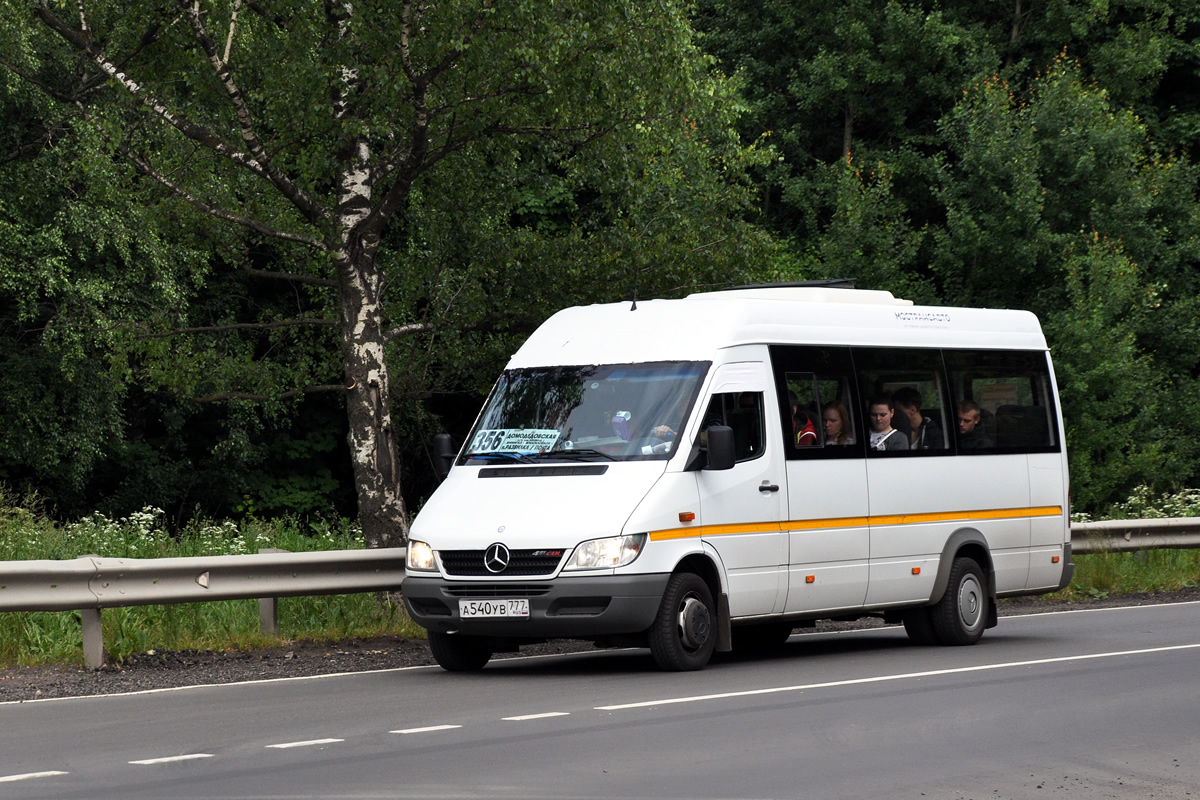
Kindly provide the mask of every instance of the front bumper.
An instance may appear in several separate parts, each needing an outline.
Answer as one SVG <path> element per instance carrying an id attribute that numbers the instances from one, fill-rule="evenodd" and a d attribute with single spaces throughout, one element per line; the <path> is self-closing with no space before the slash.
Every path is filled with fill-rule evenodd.
<path id="1" fill-rule="evenodd" d="M 551 638 L 586 638 L 640 633 L 651 627 L 657 612 L 670 575 L 662 574 L 586 576 L 515 582 L 448 581 L 438 577 L 407 575 L 402 584 L 402 596 L 411 618 L 429 631 L 477 636 L 538 639 Z M 529 598 L 530 614 L 527 618 L 460 619 L 459 599 Z"/>

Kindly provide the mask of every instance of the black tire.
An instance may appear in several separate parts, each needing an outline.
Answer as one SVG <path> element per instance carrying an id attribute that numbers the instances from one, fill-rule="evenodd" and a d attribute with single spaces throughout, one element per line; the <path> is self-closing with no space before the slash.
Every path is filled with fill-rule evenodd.
<path id="1" fill-rule="evenodd" d="M 907 635 L 914 644 L 925 646 L 941 644 L 933 627 L 931 615 L 931 609 L 927 607 L 917 608 L 904 613 L 903 624 Z"/>
<path id="2" fill-rule="evenodd" d="M 438 664 L 447 671 L 476 671 L 482 669 L 494 654 L 492 650 L 470 638 L 431 631 L 428 635 L 428 640 L 431 651 Z"/>
<path id="3" fill-rule="evenodd" d="M 690 671 L 702 669 L 710 659 L 716 645 L 715 608 L 709 588 L 705 581 L 693 573 L 683 572 L 673 574 L 668 583 L 656 618 L 649 631 L 649 645 L 655 661 L 661 669 L 671 671 Z"/>
<path id="4" fill-rule="evenodd" d="M 978 641 L 982 635 L 987 623 L 990 600 L 983 572 L 977 562 L 968 557 L 958 557 L 953 562 L 946 590 L 940 601 L 930 609 L 931 622 L 938 639 L 943 645 L 970 645 Z"/>
<path id="5" fill-rule="evenodd" d="M 789 638 L 793 630 L 792 623 L 777 621 L 760 624 L 735 627 L 732 632 L 732 646 L 735 651 L 763 653 L 780 649 Z"/>

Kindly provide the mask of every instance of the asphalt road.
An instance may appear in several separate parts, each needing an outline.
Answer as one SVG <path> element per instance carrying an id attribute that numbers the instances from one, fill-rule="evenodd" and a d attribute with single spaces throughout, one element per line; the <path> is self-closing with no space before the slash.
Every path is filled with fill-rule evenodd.
<path id="1" fill-rule="evenodd" d="M 495 662 L 479 674 L 450 674 L 431 667 L 309 679 L 0 705 L 0 798 L 890 798 L 1200 798 L 1200 602 L 1006 617 L 973 648 L 912 647 L 900 628 L 796 636 L 773 658 L 720 657 L 700 673 L 657 673 L 646 650 L 633 650 Z"/>

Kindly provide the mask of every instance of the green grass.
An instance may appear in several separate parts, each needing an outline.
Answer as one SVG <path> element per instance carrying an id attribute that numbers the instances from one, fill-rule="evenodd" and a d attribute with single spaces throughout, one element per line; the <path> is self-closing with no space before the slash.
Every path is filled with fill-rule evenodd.
<path id="1" fill-rule="evenodd" d="M 12 499 L 0 486 L 0 561 L 69 559 L 90 554 L 104 557 L 149 558 L 247 554 L 274 547 L 295 552 L 363 548 L 362 534 L 350 521 L 255 520 L 193 523 L 175 535 L 167 532 L 163 512 L 150 508 L 115 521 L 97 513 L 78 522 L 64 525 L 51 521 L 40 510 L 37 498 Z M 104 646 L 115 663 L 147 650 L 246 650 L 264 648 L 302 639 L 326 642 L 389 635 L 423 638 L 424 632 L 408 618 L 402 607 L 372 593 L 283 598 L 278 601 L 279 637 L 260 634 L 257 600 L 247 600 L 105 609 L 102 613 Z M 0 667 L 54 663 L 83 664 L 82 633 L 77 612 L 0 612 Z"/>
<path id="2" fill-rule="evenodd" d="M 1111 594 L 1150 593 L 1173 591 L 1200 586 L 1200 550 L 1159 550 L 1084 554 L 1074 556 L 1076 571 L 1071 584 L 1063 590 L 1047 597 L 1068 600 L 1081 600 L 1106 597 Z"/>

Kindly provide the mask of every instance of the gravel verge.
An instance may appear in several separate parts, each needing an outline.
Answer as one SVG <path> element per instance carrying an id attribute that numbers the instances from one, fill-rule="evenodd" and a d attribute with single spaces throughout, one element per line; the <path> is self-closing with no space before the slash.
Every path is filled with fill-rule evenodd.
<path id="1" fill-rule="evenodd" d="M 190 686 L 219 684 L 431 665 L 435 664 L 425 640 L 392 637 L 325 643 L 298 641 L 265 650 L 243 651 L 151 651 L 134 655 L 124 663 L 93 670 L 78 666 L 54 665 L 0 669 L 0 703 L 142 691 Z M 1123 595 L 1070 602 L 1028 598 L 1001 601 L 1000 616 L 1078 609 L 1200 601 L 1200 587 L 1166 593 Z M 589 641 L 561 640 L 522 648 L 520 655 L 582 652 L 594 649 Z M 883 626 L 882 620 L 867 618 L 854 622 L 818 622 L 816 629 L 801 629 L 808 633 Z"/>

